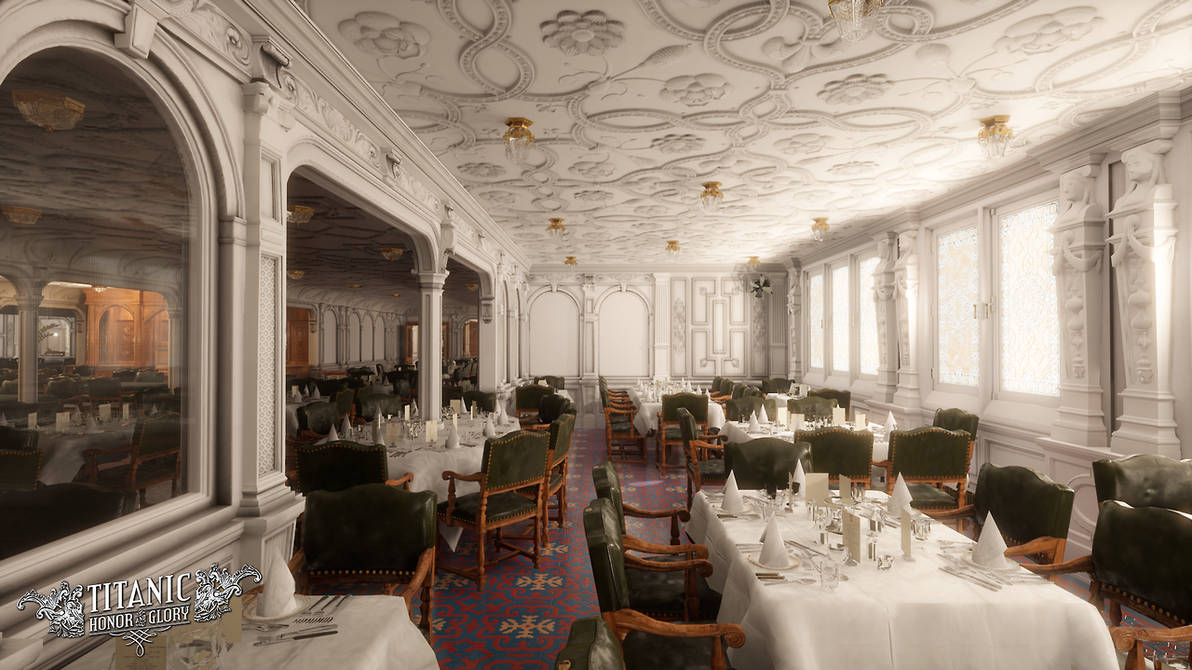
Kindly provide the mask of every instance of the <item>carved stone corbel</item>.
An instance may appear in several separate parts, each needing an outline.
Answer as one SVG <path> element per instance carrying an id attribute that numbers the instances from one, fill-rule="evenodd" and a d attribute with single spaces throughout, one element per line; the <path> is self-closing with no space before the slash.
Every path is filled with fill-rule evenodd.
<path id="1" fill-rule="evenodd" d="M 162 16 L 158 14 L 151 4 L 138 0 L 134 0 L 128 12 L 124 18 L 124 30 L 114 35 L 114 44 L 116 48 L 134 57 L 144 59 L 149 57 L 155 37 L 158 25 Z"/>

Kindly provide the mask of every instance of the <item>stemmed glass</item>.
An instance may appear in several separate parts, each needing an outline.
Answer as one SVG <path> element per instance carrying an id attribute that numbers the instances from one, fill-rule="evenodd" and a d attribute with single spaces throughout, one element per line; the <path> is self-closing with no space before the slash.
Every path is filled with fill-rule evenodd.
<path id="1" fill-rule="evenodd" d="M 855 482 L 850 484 L 850 497 L 853 503 L 859 506 L 864 504 L 866 488 L 864 484 Z"/>
<path id="2" fill-rule="evenodd" d="M 814 522 L 816 527 L 819 531 L 819 543 L 824 545 L 828 544 L 828 536 L 827 529 L 831 522 L 832 516 L 831 509 L 825 505 L 817 505 L 813 508 Z"/>

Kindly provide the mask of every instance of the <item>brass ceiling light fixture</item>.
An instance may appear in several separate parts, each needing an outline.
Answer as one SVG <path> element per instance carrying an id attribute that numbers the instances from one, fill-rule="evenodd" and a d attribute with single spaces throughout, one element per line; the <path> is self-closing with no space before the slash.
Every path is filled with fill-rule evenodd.
<path id="1" fill-rule="evenodd" d="M 529 129 L 533 122 L 523 117 L 510 117 L 505 120 L 506 130 L 502 137 L 505 146 L 507 158 L 518 164 L 525 162 L 530 147 L 535 140 L 533 133 Z"/>
<path id="2" fill-rule="evenodd" d="M 13 103 L 27 122 L 41 127 L 47 132 L 70 130 L 82 119 L 86 106 L 78 101 L 60 94 L 31 90 L 15 90 L 13 94 Z"/>
<path id="3" fill-rule="evenodd" d="M 476 283 L 468 283 L 464 285 L 470 292 L 474 292 L 478 290 L 480 284 Z"/>
<path id="4" fill-rule="evenodd" d="M 31 226 L 37 223 L 43 213 L 40 209 L 18 206 L 0 206 L 0 213 L 13 224 L 20 226 Z"/>
<path id="5" fill-rule="evenodd" d="M 578 263 L 576 256 L 566 256 L 565 261 L 564 259 L 564 264 L 570 266 L 576 266 Z"/>
<path id="6" fill-rule="evenodd" d="M 830 13 L 837 25 L 842 39 L 851 42 L 861 41 L 870 35 L 872 31 L 872 25 L 876 11 L 883 6 L 883 0 L 829 0 L 828 7 Z"/>
<path id="7" fill-rule="evenodd" d="M 702 209 L 707 213 L 714 213 L 719 209 L 724 197 L 720 187 L 722 182 L 716 181 L 707 181 L 702 184 L 703 190 L 700 194 L 700 204 Z"/>
<path id="8" fill-rule="evenodd" d="M 359 283 L 351 283 L 347 285 L 349 289 L 360 289 L 363 285 Z"/>
<path id="9" fill-rule="evenodd" d="M 977 136 L 978 142 L 988 159 L 993 159 L 1003 157 L 1013 135 L 1013 130 L 1008 124 L 1010 115 L 994 115 L 980 119 L 982 126 Z"/>
<path id="10" fill-rule="evenodd" d="M 548 219 L 549 223 L 546 230 L 549 235 L 556 240 L 561 238 L 566 231 L 566 227 L 563 223 L 564 219 L 560 217 L 552 217 Z"/>
<path id="11" fill-rule="evenodd" d="M 751 255 L 746 263 L 746 266 L 749 271 L 756 271 L 760 267 L 761 263 L 758 256 L 754 255 Z"/>
<path id="12" fill-rule="evenodd" d="M 290 279 L 295 281 L 300 280 L 304 277 L 305 273 L 303 270 L 297 269 L 287 270 L 287 275 Z"/>
<path id="13" fill-rule="evenodd" d="M 665 249 L 668 254 L 673 257 L 677 256 L 681 251 L 678 240 L 668 240 Z"/>
<path id="14" fill-rule="evenodd" d="M 827 217 L 815 217 L 811 226 L 812 235 L 816 242 L 823 242 L 830 228 Z"/>
<path id="15" fill-rule="evenodd" d="M 379 250 L 384 258 L 389 261 L 395 261 L 402 257 L 405 252 L 405 249 L 400 247 L 384 247 Z"/>
<path id="16" fill-rule="evenodd" d="M 309 206 L 299 205 L 292 205 L 287 208 L 287 223 L 295 225 L 302 225 L 309 222 L 313 217 L 315 210 Z"/>
<path id="17" fill-rule="evenodd" d="M 392 292 L 389 294 L 391 297 L 395 297 L 396 298 L 401 296 L 400 292 Z"/>

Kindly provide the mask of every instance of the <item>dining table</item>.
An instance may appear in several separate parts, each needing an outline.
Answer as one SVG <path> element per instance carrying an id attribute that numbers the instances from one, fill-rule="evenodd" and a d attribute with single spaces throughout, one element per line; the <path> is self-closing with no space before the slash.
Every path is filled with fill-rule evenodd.
<path id="1" fill-rule="evenodd" d="M 250 618 L 255 606 L 254 595 L 244 596 L 244 613 L 224 614 L 227 620 L 175 626 L 144 647 L 147 658 L 133 659 L 142 663 L 134 667 L 188 668 L 196 670 L 256 670 L 260 668 L 285 668 L 289 670 L 323 670 L 330 667 L 351 668 L 355 670 L 388 670 L 397 666 L 407 670 L 436 670 L 440 667 L 433 648 L 410 618 L 404 598 L 386 595 L 339 596 L 299 596 L 304 609 L 289 616 L 266 620 Z M 108 670 L 113 667 L 125 667 L 116 663 L 117 652 L 127 659 L 124 640 L 112 638 L 67 666 L 72 670 Z M 161 665 L 152 664 L 158 658 Z"/>
<path id="2" fill-rule="evenodd" d="M 661 396 L 653 397 L 636 388 L 630 388 L 628 393 L 637 410 L 634 420 L 634 426 L 639 434 L 645 436 L 650 434 L 658 429 L 658 416 L 662 408 Z M 708 402 L 707 425 L 709 429 L 722 429 L 725 424 L 725 414 L 722 406 L 709 398 Z"/>
<path id="3" fill-rule="evenodd" d="M 827 551 L 803 501 L 775 514 L 778 529 L 793 563 L 789 568 L 774 570 L 760 565 L 761 535 L 767 524 L 757 512 L 767 508 L 760 492 L 746 491 L 747 512 L 729 516 L 722 508 L 723 494 L 701 491 L 694 498 L 687 531 L 694 542 L 707 546 L 713 572 L 707 583 L 723 596 L 717 621 L 742 625 L 746 638 L 743 648 L 729 650 L 732 666 L 754 670 L 815 670 L 830 667 L 909 670 L 928 668 L 1000 669 L 1009 668 L 1077 668 L 1081 670 L 1116 670 L 1119 661 L 1101 613 L 1090 603 L 1012 562 L 1006 570 L 990 570 L 971 563 L 972 540 L 938 522 L 927 522 L 927 538 L 910 540 L 910 556 L 903 555 L 901 530 L 890 517 L 875 536 L 877 561 L 869 560 L 867 548 L 853 566 L 838 559 L 848 553 Z M 875 517 L 885 517 L 886 494 L 870 490 L 859 508 Z M 820 577 L 820 565 L 843 576 L 834 589 Z M 828 545 L 840 545 L 842 536 L 828 529 Z M 862 542 L 867 543 L 871 528 L 863 522 Z"/>
<path id="4" fill-rule="evenodd" d="M 38 480 L 46 485 L 73 482 L 86 461 L 83 453 L 89 449 L 108 450 L 131 445 L 136 420 L 123 421 L 118 418 L 108 422 L 89 427 L 72 427 L 64 432 L 59 432 L 52 426 L 39 427 L 38 447 L 42 452 L 41 468 Z"/>
<path id="5" fill-rule="evenodd" d="M 750 431 L 748 422 L 734 421 L 729 421 L 724 424 L 722 431 L 727 443 L 740 443 L 759 438 L 773 437 L 793 442 L 797 441 L 795 431 L 775 423 L 760 423 L 760 430 Z M 888 453 L 888 445 L 887 432 L 881 424 L 870 423 L 867 428 L 874 433 L 873 452 L 872 460 L 876 463 L 886 460 Z M 849 429 L 856 430 L 855 424 L 844 424 Z"/>

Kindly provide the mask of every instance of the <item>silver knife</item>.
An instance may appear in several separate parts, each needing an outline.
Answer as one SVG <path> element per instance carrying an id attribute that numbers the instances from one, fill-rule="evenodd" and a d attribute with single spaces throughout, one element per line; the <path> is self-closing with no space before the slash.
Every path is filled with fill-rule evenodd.
<path id="1" fill-rule="evenodd" d="M 991 582 L 977 576 L 959 571 L 959 570 L 945 566 L 940 566 L 940 570 L 953 575 L 977 585 L 992 591 L 1001 591 L 1002 585 L 995 582 Z"/>

